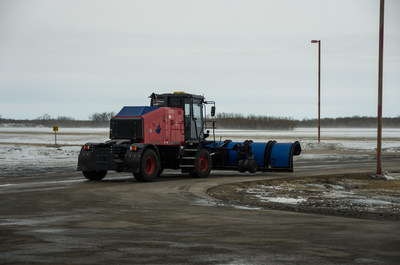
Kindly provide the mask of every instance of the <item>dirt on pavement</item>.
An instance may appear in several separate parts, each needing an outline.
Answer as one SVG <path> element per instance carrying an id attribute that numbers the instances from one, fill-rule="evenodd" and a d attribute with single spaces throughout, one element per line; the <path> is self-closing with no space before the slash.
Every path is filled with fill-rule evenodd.
<path id="1" fill-rule="evenodd" d="M 215 187 L 209 189 L 207 193 L 214 197 L 228 203 L 246 206 L 266 208 L 280 210 L 310 213 L 314 213 L 358 218 L 388 220 L 400 220 L 400 172 L 392 172 L 384 179 L 380 179 L 376 178 L 371 175 L 360 174 L 340 175 L 316 177 L 305 177 L 289 179 L 282 179 L 266 180 L 228 184 Z"/>

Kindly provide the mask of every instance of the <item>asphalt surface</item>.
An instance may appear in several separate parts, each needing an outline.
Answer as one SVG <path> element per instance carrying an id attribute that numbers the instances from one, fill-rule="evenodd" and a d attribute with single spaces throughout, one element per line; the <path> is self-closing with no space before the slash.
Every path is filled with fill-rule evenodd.
<path id="1" fill-rule="evenodd" d="M 213 172 L 208 179 L 194 179 L 172 171 L 167 172 L 154 183 L 136 183 L 129 174 L 109 174 L 103 181 L 97 182 L 86 181 L 79 173 L 67 174 L 48 174 L 26 177 L 0 177 L 0 264 L 339 264 L 398 264 L 400 259 L 400 222 L 379 220 L 380 221 L 312 214 L 240 207 L 223 203 L 207 195 L 206 190 L 219 184 L 266 179 L 300 177 L 357 172 L 373 172 L 375 164 L 370 158 L 356 158 L 347 161 L 327 160 L 319 161 L 317 165 L 311 161 L 295 162 L 295 173 L 259 173 L 254 175 L 231 172 Z M 384 157 L 384 168 L 388 170 L 399 170 L 399 156 Z"/>

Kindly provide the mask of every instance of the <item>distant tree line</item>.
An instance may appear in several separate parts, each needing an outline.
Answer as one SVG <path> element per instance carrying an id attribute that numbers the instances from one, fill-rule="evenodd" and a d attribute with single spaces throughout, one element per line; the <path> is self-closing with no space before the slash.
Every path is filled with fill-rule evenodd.
<path id="1" fill-rule="evenodd" d="M 267 116 L 255 115 L 244 116 L 243 114 L 233 113 L 218 113 L 215 118 L 211 119 L 211 121 L 216 121 L 216 125 L 218 128 L 231 129 L 252 129 L 256 130 L 265 129 L 288 130 L 293 130 L 296 126 L 296 120 L 289 118 L 271 117 Z"/>
<path id="2" fill-rule="evenodd" d="M 260 130 L 264 129 L 287 130 L 291 130 L 295 128 L 308 127 L 317 127 L 318 123 L 318 119 L 309 119 L 297 120 L 290 118 L 273 117 L 257 115 L 250 115 L 246 116 L 242 114 L 234 113 L 219 113 L 209 121 L 216 121 L 216 128 L 225 129 L 247 129 Z M 104 112 L 102 113 L 94 113 L 88 116 L 88 120 L 75 120 L 74 118 L 66 116 L 60 116 L 56 118 L 52 118 L 48 113 L 44 114 L 33 120 L 26 120 L 4 119 L 0 114 L 0 126 L 5 124 L 8 126 L 40 126 L 51 127 L 55 125 L 66 127 L 108 127 L 110 119 L 115 116 L 115 112 Z M 377 127 L 377 117 L 355 116 L 352 117 L 326 118 L 321 119 L 321 127 L 330 127 L 369 128 L 373 128 Z M 387 117 L 382 119 L 384 128 L 400 128 L 400 115 L 397 117 Z"/>
<path id="3" fill-rule="evenodd" d="M 106 122 L 110 121 L 111 118 L 117 114 L 114 112 L 104 112 L 102 113 L 94 113 L 90 115 L 89 116 L 89 120 L 97 122 Z"/>
<path id="4" fill-rule="evenodd" d="M 245 116 L 241 114 L 233 113 L 219 113 L 210 121 L 216 121 L 217 128 L 226 129 L 252 129 L 257 130 L 261 129 L 290 130 L 296 128 L 318 127 L 318 119 L 310 119 L 296 120 L 292 118 L 287 118 L 251 115 Z M 321 119 L 321 127 L 362 128 L 372 128 L 377 127 L 377 117 L 357 116 L 351 117 L 325 118 Z M 388 117 L 382 119 L 383 126 L 386 128 L 400 128 L 400 116 L 396 117 Z"/>
<path id="5" fill-rule="evenodd" d="M 112 117 L 116 115 L 115 112 L 104 112 L 102 113 L 94 113 L 89 115 L 88 120 L 76 120 L 75 118 L 66 116 L 59 116 L 56 118 L 51 117 L 48 113 L 42 115 L 35 119 L 29 120 L 4 119 L 0 114 L 0 124 L 6 124 L 9 126 L 13 126 L 17 127 L 22 126 L 28 127 L 29 126 L 34 126 L 32 127 L 38 126 L 51 127 L 55 125 L 66 127 L 109 127 L 109 122 Z"/>
<path id="6" fill-rule="evenodd" d="M 377 117 L 357 116 L 350 117 L 326 118 L 321 119 L 321 127 L 338 127 L 347 128 L 345 127 L 354 128 L 368 128 L 377 127 Z M 400 115 L 397 117 L 383 117 L 382 120 L 383 127 L 388 128 L 400 128 Z M 318 123 L 318 119 L 304 119 L 297 122 L 296 127 L 317 127 Z"/>

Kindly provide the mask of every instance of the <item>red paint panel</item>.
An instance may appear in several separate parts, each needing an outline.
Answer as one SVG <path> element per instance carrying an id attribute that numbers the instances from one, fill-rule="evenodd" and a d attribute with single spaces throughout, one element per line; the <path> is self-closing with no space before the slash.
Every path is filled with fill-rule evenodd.
<path id="1" fill-rule="evenodd" d="M 144 139 L 144 143 L 151 143 L 157 145 L 182 145 L 184 142 L 184 121 L 183 110 L 178 108 L 161 107 L 142 116 L 143 120 Z"/>

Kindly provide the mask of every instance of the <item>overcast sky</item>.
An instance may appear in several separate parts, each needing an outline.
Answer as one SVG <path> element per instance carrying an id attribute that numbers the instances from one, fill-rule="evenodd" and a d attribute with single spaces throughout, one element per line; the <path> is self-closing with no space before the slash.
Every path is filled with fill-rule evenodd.
<path id="1" fill-rule="evenodd" d="M 65 1 L 55 0 L 0 0 L 0 114 L 3 118 L 32 119 L 47 113 L 53 117 L 68 116 L 78 119 L 86 119 L 94 112 L 117 112 L 124 106 L 149 105 L 149 94 L 178 91 L 199 94 L 217 102 L 217 112 L 230 112 L 296 118 L 317 118 L 317 92 L 318 44 L 311 44 L 312 39 L 322 39 L 321 117 L 377 116 L 378 71 L 379 0 L 196 0 L 148 0 L 112 1 L 90 0 Z M 384 78 L 383 116 L 389 117 L 400 116 L 400 0 L 386 0 L 385 19 Z"/>

